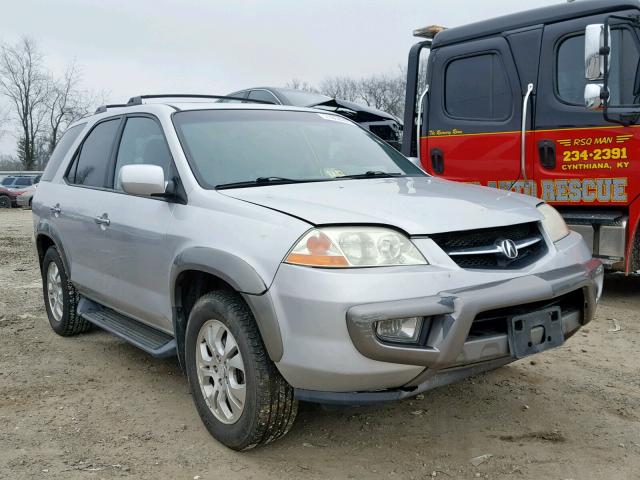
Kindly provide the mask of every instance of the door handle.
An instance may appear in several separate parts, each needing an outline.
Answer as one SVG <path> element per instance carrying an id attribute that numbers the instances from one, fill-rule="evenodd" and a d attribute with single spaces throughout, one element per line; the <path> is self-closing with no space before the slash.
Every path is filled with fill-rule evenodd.
<path id="1" fill-rule="evenodd" d="M 434 148 L 430 150 L 430 154 L 433 171 L 438 174 L 443 174 L 445 166 L 444 161 L 444 152 L 438 148 Z"/>
<path id="2" fill-rule="evenodd" d="M 542 140 L 538 142 L 539 160 L 542 167 L 550 170 L 556 168 L 556 146 L 554 141 L 550 140 Z"/>
<path id="3" fill-rule="evenodd" d="M 61 214 L 61 209 L 59 204 L 56 204 L 56 205 L 50 208 L 50 212 L 55 216 L 57 217 L 58 216 Z"/>
<path id="4" fill-rule="evenodd" d="M 95 223 L 101 226 L 101 227 L 105 227 L 110 225 L 110 219 L 109 219 L 107 214 L 105 212 L 102 216 L 94 218 Z"/>

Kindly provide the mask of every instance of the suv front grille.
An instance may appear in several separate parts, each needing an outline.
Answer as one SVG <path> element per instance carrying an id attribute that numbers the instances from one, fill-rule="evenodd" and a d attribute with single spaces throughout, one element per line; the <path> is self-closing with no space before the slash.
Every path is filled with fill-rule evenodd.
<path id="1" fill-rule="evenodd" d="M 453 232 L 431 235 L 431 239 L 441 248 L 461 267 L 467 269 L 513 269 L 525 267 L 543 256 L 547 251 L 547 246 L 536 222 L 523 224 L 466 231 Z M 511 259 L 508 255 L 509 251 L 509 245 L 502 242 L 509 241 L 516 246 L 517 255 Z"/>

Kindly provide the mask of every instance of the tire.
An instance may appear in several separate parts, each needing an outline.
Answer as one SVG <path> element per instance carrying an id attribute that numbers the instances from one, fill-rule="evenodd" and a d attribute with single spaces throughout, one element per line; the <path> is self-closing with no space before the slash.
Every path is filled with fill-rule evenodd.
<path id="1" fill-rule="evenodd" d="M 63 336 L 70 336 L 85 332 L 91 328 L 91 324 L 77 314 L 77 305 L 80 297 L 75 288 L 69 280 L 62 260 L 56 248 L 51 246 L 45 254 L 42 265 L 42 273 L 44 301 L 50 325 L 57 334 Z M 55 287 L 59 284 L 59 290 Z"/>
<path id="2" fill-rule="evenodd" d="M 10 197 L 6 195 L 0 195 L 0 208 L 11 208 L 12 206 L 12 202 Z"/>
<path id="3" fill-rule="evenodd" d="M 298 404 L 293 395 L 293 389 L 282 377 L 267 355 L 253 316 L 247 305 L 236 293 L 225 291 L 215 291 L 205 295 L 198 300 L 190 313 L 186 331 L 185 346 L 186 370 L 192 395 L 199 415 L 211 435 L 229 448 L 236 450 L 246 450 L 269 443 L 285 435 L 290 429 L 296 417 Z M 236 398 L 232 392 L 241 390 L 244 382 L 244 393 L 243 409 L 238 409 L 240 395 Z M 215 371 L 215 353 L 229 350 L 228 354 L 220 357 L 220 369 Z M 212 332 L 220 332 L 219 341 L 210 341 L 215 336 Z M 236 418 L 223 418 L 226 410 Z M 206 364 L 205 358 L 211 358 L 211 363 Z M 242 364 L 242 370 L 235 368 L 238 364 Z M 241 358 L 239 363 L 236 356 L 235 351 Z M 216 398 L 224 400 L 217 403 Z"/>

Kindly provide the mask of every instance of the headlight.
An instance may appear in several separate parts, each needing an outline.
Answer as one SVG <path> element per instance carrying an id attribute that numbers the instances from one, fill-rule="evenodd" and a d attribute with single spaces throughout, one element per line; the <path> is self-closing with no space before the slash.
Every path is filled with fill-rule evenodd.
<path id="1" fill-rule="evenodd" d="M 319 229 L 314 229 L 305 234 L 286 257 L 285 262 L 298 265 L 339 268 L 408 265 L 424 265 L 428 264 L 424 257 L 407 237 L 391 229 L 376 227 L 328 227 Z"/>
<path id="2" fill-rule="evenodd" d="M 542 204 L 537 207 L 544 217 L 542 221 L 543 227 L 553 242 L 556 242 L 564 238 L 569 235 L 570 231 L 563 218 L 557 210 L 548 204 Z"/>

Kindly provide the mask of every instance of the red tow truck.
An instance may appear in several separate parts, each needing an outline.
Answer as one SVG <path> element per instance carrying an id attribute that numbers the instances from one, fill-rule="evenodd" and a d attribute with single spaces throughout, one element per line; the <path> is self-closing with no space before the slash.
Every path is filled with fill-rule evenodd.
<path id="1" fill-rule="evenodd" d="M 640 30 L 640 1 L 598 0 L 573 2 L 509 15 L 451 29 L 429 28 L 413 32 L 424 39 L 412 47 L 409 57 L 402 152 L 417 159 L 428 173 L 452 180 L 475 183 L 537 196 L 556 207 L 572 228 L 582 234 L 596 257 L 612 269 L 633 273 L 640 269 Z"/>

